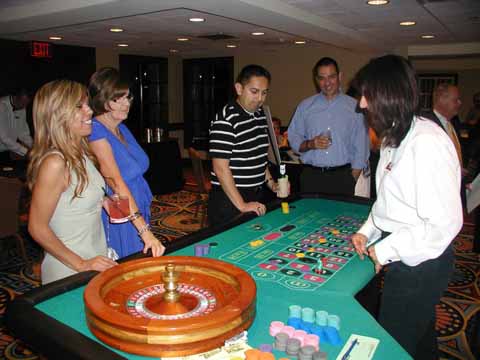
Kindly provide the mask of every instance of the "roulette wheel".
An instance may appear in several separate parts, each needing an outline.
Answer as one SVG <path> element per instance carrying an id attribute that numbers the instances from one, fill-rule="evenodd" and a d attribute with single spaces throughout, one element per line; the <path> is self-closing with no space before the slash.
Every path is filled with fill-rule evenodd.
<path id="1" fill-rule="evenodd" d="M 255 314 L 256 286 L 254 281 L 247 272 L 231 264 L 222 261 L 200 257 L 178 256 L 163 256 L 163 257 L 134 260 L 119 265 L 99 274 L 89 282 L 85 290 L 84 299 L 87 323 L 92 333 L 99 339 L 109 345 L 126 352 L 147 356 L 164 357 L 177 357 L 199 353 L 223 346 L 224 341 L 248 328 L 253 321 Z"/>

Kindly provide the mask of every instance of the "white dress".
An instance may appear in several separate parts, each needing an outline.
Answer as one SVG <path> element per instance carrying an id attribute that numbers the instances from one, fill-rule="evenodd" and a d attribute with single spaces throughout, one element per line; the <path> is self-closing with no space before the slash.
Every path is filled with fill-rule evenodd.
<path id="1" fill-rule="evenodd" d="M 58 238 L 71 250 L 84 259 L 89 259 L 99 255 L 107 256 L 107 246 L 103 224 L 101 219 L 102 203 L 104 193 L 103 189 L 105 185 L 104 180 L 89 158 L 85 157 L 86 169 L 88 177 L 88 184 L 80 196 L 72 199 L 77 182 L 77 178 L 72 170 L 70 185 L 61 195 L 49 225 Z M 41 266 L 41 270 L 42 284 L 46 284 L 71 275 L 77 273 L 73 270 L 65 265 L 56 258 L 47 252 Z"/>

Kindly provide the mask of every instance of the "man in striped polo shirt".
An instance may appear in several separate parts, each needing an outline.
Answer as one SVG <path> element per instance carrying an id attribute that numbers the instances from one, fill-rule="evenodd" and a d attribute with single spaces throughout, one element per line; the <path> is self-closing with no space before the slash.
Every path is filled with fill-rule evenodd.
<path id="1" fill-rule="evenodd" d="M 266 98 L 271 78 L 270 72 L 258 65 L 248 65 L 242 69 L 236 80 L 235 87 L 237 99 L 224 106 L 217 114 L 210 127 L 210 153 L 213 168 L 211 180 L 212 188 L 209 195 L 208 210 L 208 217 L 210 224 L 216 225 L 230 220 L 240 213 L 253 212 L 260 216 L 265 214 L 266 208 L 262 202 L 264 183 L 273 191 L 277 191 L 277 185 L 270 175 L 267 166 L 267 157 L 269 142 L 266 118 L 262 106 Z"/>

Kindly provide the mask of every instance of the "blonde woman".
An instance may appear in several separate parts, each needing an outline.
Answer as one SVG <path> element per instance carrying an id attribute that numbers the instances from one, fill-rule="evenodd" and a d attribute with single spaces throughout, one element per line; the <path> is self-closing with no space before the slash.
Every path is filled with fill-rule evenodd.
<path id="1" fill-rule="evenodd" d="M 87 138 L 91 134 L 92 111 L 89 106 L 85 86 L 69 80 L 57 80 L 44 85 L 36 94 L 33 105 L 33 116 L 35 131 L 34 143 L 30 155 L 30 161 L 28 169 L 28 184 L 32 192 L 32 201 L 30 211 L 28 228 L 31 235 L 45 250 L 46 254 L 41 267 L 42 285 L 82 271 L 93 270 L 102 271 L 114 266 L 115 262 L 106 257 L 107 248 L 101 216 L 104 181 L 95 166 L 95 159 L 89 150 Z"/>

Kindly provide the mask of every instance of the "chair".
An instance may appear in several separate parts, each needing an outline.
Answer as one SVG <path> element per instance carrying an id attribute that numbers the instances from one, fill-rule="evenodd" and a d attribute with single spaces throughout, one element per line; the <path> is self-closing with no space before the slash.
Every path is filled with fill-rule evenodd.
<path id="1" fill-rule="evenodd" d="M 25 242 L 23 238 L 19 233 L 19 203 L 21 191 L 24 186 L 22 182 L 17 179 L 13 178 L 0 177 L 0 214 L 3 214 L 0 218 L 0 240 L 5 240 L 11 237 L 15 237 L 18 249 L 22 257 L 28 266 L 30 266 L 30 262 L 26 252 Z"/>
<path id="2" fill-rule="evenodd" d="M 203 194 L 207 195 L 209 191 L 209 180 L 205 177 L 203 161 L 207 159 L 207 155 L 199 151 L 192 147 L 189 147 L 188 150 L 192 165 L 193 174 L 195 179 L 196 187 L 196 191 L 198 194 L 197 203 L 195 209 L 194 217 L 198 218 L 199 214 L 201 215 L 200 222 L 201 229 L 206 225 L 207 216 L 206 218 L 207 206 L 205 201 L 203 200 L 202 195 Z M 204 211 L 199 211 L 202 209 Z"/>

